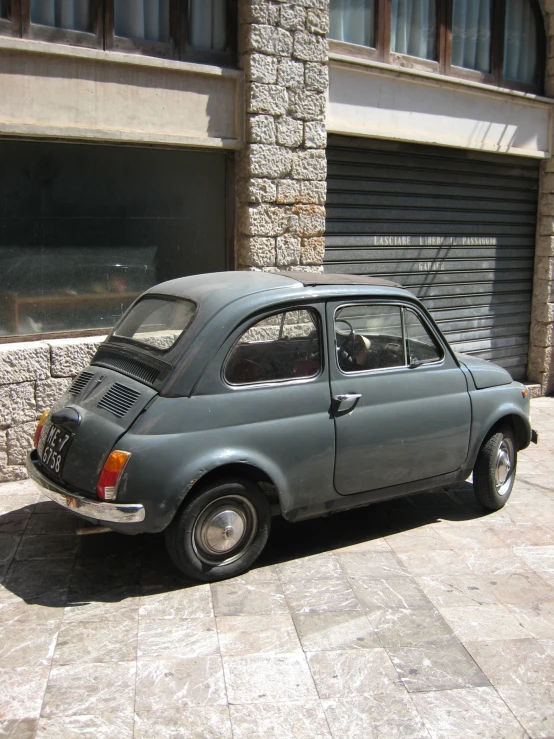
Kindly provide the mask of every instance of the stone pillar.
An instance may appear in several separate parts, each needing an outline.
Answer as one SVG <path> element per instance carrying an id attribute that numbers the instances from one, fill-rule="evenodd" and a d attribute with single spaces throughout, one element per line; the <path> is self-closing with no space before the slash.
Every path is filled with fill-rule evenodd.
<path id="1" fill-rule="evenodd" d="M 328 50 L 329 0 L 239 0 L 239 63 L 245 73 L 246 91 L 246 125 L 245 148 L 237 155 L 236 204 L 236 269 L 267 270 L 288 269 L 321 272 L 324 249 L 326 178 L 326 139 L 325 114 L 328 83 Z"/>
<path id="2" fill-rule="evenodd" d="M 538 218 L 533 287 L 533 294 L 528 375 L 528 381 L 539 383 L 543 394 L 554 392 L 554 159 L 548 159 L 541 164 Z M 545 94 L 550 97 L 554 97 L 554 0 L 541 0 L 547 44 L 547 54 L 545 76 Z"/>
<path id="3" fill-rule="evenodd" d="M 528 372 L 529 381 L 539 383 L 543 394 L 554 392 L 554 162 L 551 158 L 541 165 L 539 206 L 533 287 L 533 295 Z"/>

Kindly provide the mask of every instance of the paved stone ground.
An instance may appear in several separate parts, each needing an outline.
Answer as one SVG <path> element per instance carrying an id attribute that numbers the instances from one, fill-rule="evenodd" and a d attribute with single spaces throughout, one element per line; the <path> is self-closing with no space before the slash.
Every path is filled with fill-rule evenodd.
<path id="1" fill-rule="evenodd" d="M 469 482 L 451 493 L 429 493 L 305 523 L 276 525 L 260 566 L 242 578 L 209 586 L 184 582 L 169 563 L 160 537 L 74 536 L 81 522 L 37 497 L 29 482 L 0 485 L 0 674 L 0 737 L 115 737 L 204 737 L 208 739 L 365 738 L 395 739 L 554 738 L 554 397 L 533 400 L 533 424 L 541 434 L 541 443 L 520 455 L 517 484 L 507 507 L 487 516 L 476 506 Z"/>

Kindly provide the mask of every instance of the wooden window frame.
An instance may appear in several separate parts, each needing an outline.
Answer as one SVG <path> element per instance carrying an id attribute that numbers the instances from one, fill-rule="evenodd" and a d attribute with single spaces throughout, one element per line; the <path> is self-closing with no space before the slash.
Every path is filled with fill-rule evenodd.
<path id="1" fill-rule="evenodd" d="M 189 0 L 181 0 L 180 5 L 180 59 L 192 62 L 214 64 L 220 66 L 236 66 L 237 52 L 237 19 L 238 11 L 237 4 L 238 0 L 227 0 L 227 16 L 226 20 L 227 34 L 227 47 L 222 51 L 193 49 L 188 43 L 188 32 Z"/>
<path id="2" fill-rule="evenodd" d="M 237 0 L 227 0 L 227 47 L 222 51 L 193 49 L 188 42 L 188 30 L 189 0 L 170 0 L 170 20 L 169 39 L 168 43 L 120 37 L 114 34 L 114 0 L 90 0 L 91 6 L 93 29 L 91 33 L 67 29 L 63 29 L 32 23 L 30 17 L 30 0 L 8 0 L 10 19 L 0 18 L 0 35 L 5 35 L 49 42 L 128 53 L 141 54 L 149 56 L 225 66 L 236 66 L 237 43 Z"/>
<path id="3" fill-rule="evenodd" d="M 30 13 L 30 0 L 12 0 L 12 6 L 19 6 L 18 10 L 20 15 L 21 33 L 23 38 L 48 42 L 57 43 L 89 48 L 103 48 L 103 32 L 101 6 L 102 0 L 91 0 L 91 17 L 93 30 L 89 32 L 57 28 L 31 22 Z"/>
<path id="4" fill-rule="evenodd" d="M 495 86 L 500 88 L 532 93 L 538 95 L 543 94 L 546 57 L 545 21 L 537 0 L 529 0 L 538 26 L 537 52 L 539 71 L 539 79 L 537 83 L 523 83 L 503 78 L 504 31 L 506 0 L 492 0 L 491 37 L 491 71 L 487 73 L 455 66 L 451 64 L 452 41 L 452 16 L 453 0 L 436 0 L 436 17 L 437 29 L 436 46 L 437 56 L 436 60 L 428 60 L 401 54 L 391 51 L 392 0 L 376 0 L 376 48 L 366 47 L 329 38 L 329 48 L 331 52 L 367 60 L 374 60 L 402 68 L 431 72 L 450 77 Z"/>
<path id="5" fill-rule="evenodd" d="M 169 42 L 160 42 L 130 38 L 115 35 L 114 22 L 114 0 L 104 0 L 104 39 L 105 49 L 111 51 L 119 51 L 163 58 L 179 59 L 178 34 L 178 28 L 179 0 L 170 0 L 170 19 Z"/>

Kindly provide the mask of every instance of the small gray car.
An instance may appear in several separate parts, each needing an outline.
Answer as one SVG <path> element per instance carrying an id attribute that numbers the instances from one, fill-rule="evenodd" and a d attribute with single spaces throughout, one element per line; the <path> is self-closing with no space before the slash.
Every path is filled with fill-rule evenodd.
<path id="1" fill-rule="evenodd" d="M 239 575 L 251 566 L 266 544 L 273 514 L 295 522 L 412 493 L 458 484 L 472 473 L 476 497 L 487 511 L 504 506 L 514 486 L 517 452 L 537 439 L 530 426 L 528 390 L 500 367 L 477 358 L 454 353 L 423 306 L 410 292 L 390 282 L 368 277 L 297 272 L 283 273 L 225 272 L 180 278 L 153 287 L 136 300 L 54 408 L 41 419 L 27 464 L 29 474 L 45 495 L 68 510 L 98 524 L 126 533 L 165 532 L 169 554 L 178 567 L 190 577 L 209 582 Z"/>

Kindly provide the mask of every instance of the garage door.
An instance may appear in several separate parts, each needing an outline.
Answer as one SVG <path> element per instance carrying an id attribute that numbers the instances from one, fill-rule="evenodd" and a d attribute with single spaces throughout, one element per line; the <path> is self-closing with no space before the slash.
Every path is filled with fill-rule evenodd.
<path id="1" fill-rule="evenodd" d="M 328 184 L 325 271 L 377 275 L 401 283 L 422 299 L 455 349 L 497 362 L 508 369 L 514 378 L 523 379 L 526 372 L 531 306 L 539 164 L 537 160 L 375 140 L 330 136 L 328 144 Z"/>

